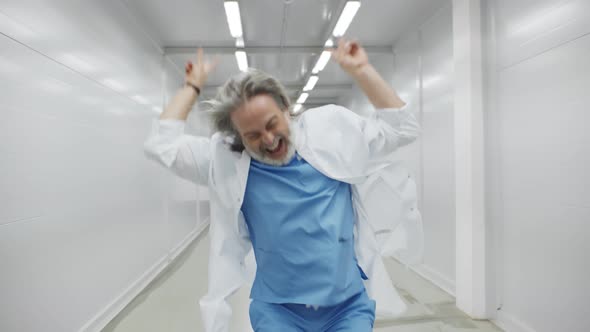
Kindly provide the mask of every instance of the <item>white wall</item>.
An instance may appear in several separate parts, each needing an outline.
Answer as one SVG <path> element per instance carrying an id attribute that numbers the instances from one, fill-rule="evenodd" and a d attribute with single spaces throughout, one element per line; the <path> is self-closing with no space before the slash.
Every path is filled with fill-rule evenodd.
<path id="1" fill-rule="evenodd" d="M 501 307 L 497 314 L 497 323 L 508 331 L 586 331 L 590 323 L 586 309 L 590 296 L 590 289 L 585 281 L 590 279 L 590 264 L 587 256 L 590 246 L 586 240 L 590 227 L 586 221 L 590 220 L 590 176 L 584 171 L 590 168 L 590 135 L 587 130 L 590 74 L 590 4 L 586 1 L 505 1 L 488 2 L 483 19 L 486 23 L 486 58 L 493 66 L 486 70 L 489 93 L 486 97 L 486 181 L 487 227 L 492 268 L 487 275 L 493 285 L 490 299 L 494 307 Z M 452 52 L 451 9 L 449 5 L 415 29 L 408 32 L 395 44 L 395 68 L 392 83 L 419 113 L 423 130 L 414 167 L 421 195 L 421 208 L 424 218 L 426 252 L 424 266 L 418 270 L 441 286 L 454 286 L 454 231 L 452 111 Z M 440 72 L 440 79 L 430 81 Z"/>
<path id="2" fill-rule="evenodd" d="M 159 269 L 163 268 L 197 227 L 197 191 L 193 185 L 174 178 L 159 166 L 144 157 L 142 146 L 156 112 L 181 79 L 176 70 L 163 60 L 160 50 L 141 29 L 122 2 L 82 1 L 30 1 L 25 5 L 19 1 L 3 1 L 0 5 L 0 159 L 0 331 L 76 331 L 85 326 L 92 329 L 118 309 L 110 305 L 122 305 Z M 164 86 L 164 72 L 169 79 Z"/>
<path id="3" fill-rule="evenodd" d="M 590 265 L 587 254 L 590 250 L 587 237 L 590 232 L 590 177 L 585 170 L 590 169 L 590 135 L 587 130 L 590 78 L 590 3 L 586 1 L 521 1 L 504 0 L 486 3 L 482 18 L 485 23 L 485 55 L 487 96 L 485 100 L 487 229 L 489 268 L 486 277 L 491 280 L 490 301 L 492 308 L 499 307 L 496 322 L 508 331 L 586 331 L 590 325 L 587 304 L 590 299 Z M 447 6 L 396 42 L 393 75 L 387 77 L 419 115 L 424 134 L 414 147 L 400 151 L 415 173 L 419 187 L 426 239 L 425 263 L 418 271 L 451 292 L 455 279 L 454 271 L 453 130 L 453 84 L 452 55 L 451 7 Z M 369 105 L 356 88 L 351 99 L 342 102 L 363 114 Z M 386 65 L 380 68 L 387 75 L 393 70 Z"/>
<path id="4" fill-rule="evenodd" d="M 491 198 L 490 221 L 496 230 L 499 311 L 498 323 L 509 331 L 573 331 L 577 332 L 588 331 L 590 324 L 588 305 L 590 298 L 590 267 L 588 235 L 590 231 L 590 134 L 588 130 L 590 95 L 590 2 L 583 0 L 557 1 L 500 0 L 491 2 L 485 13 L 491 30 L 488 37 L 495 48 L 491 71 L 491 106 L 486 128 L 496 150 L 488 151 L 490 169 L 489 194 Z"/>
<path id="5" fill-rule="evenodd" d="M 422 25 L 418 31 L 421 47 L 419 52 L 421 87 L 422 139 L 421 143 L 422 169 L 422 213 L 424 221 L 425 247 L 424 270 L 431 273 L 433 278 L 446 289 L 453 293 L 455 280 L 455 199 L 454 180 L 453 101 L 453 56 L 452 9 L 449 3 Z"/>
<path id="6" fill-rule="evenodd" d="M 417 183 L 419 195 L 419 204 L 423 218 L 425 238 L 425 252 L 424 263 L 416 269 L 450 293 L 454 293 L 455 269 L 455 233 L 453 127 L 453 54 L 452 31 L 452 9 L 449 2 L 419 26 L 403 34 L 393 47 L 394 55 L 371 55 L 371 63 L 377 67 L 382 76 L 391 83 L 419 119 L 422 129 L 422 136 L 411 145 L 399 150 L 398 158 L 405 160 Z M 372 108 L 364 96 L 358 88 L 354 88 L 351 100 L 343 100 L 348 107 L 358 113 L 365 114 Z"/>

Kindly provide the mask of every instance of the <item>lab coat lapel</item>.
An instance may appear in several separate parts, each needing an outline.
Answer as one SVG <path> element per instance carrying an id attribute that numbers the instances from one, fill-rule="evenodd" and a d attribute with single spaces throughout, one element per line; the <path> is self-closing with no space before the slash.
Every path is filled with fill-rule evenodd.
<path id="1" fill-rule="evenodd" d="M 237 171 L 237 175 L 239 187 L 238 196 L 238 202 L 241 207 L 245 193 L 248 178 L 251 159 L 250 155 L 244 150 L 241 156 L 236 165 Z"/>
<path id="2" fill-rule="evenodd" d="M 226 208 L 233 209 L 240 208 L 242 203 L 246 185 L 250 161 L 250 157 L 244 150 L 241 154 L 231 151 L 224 140 L 224 136 L 217 134 L 213 136 L 214 143 L 214 147 L 212 152 L 214 156 L 211 171 L 210 178 L 212 182 L 212 187 L 218 194 L 221 202 Z"/>
<path id="3" fill-rule="evenodd" d="M 368 158 L 366 149 L 361 148 L 360 142 L 364 139 L 357 136 L 358 130 L 350 129 L 351 123 L 340 116 L 336 116 L 331 112 L 326 112 L 320 109 L 315 109 L 306 112 L 300 116 L 295 127 L 297 131 L 296 142 L 296 147 L 300 155 L 317 170 L 328 177 L 351 184 L 362 183 L 366 178 L 360 161 Z"/>

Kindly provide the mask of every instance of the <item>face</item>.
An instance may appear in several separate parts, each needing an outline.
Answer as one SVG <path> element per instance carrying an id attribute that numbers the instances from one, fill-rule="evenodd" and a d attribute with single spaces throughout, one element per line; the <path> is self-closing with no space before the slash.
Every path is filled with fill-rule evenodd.
<path id="1" fill-rule="evenodd" d="M 247 152 L 255 159 L 268 164 L 275 165 L 283 165 L 288 163 L 295 153 L 292 141 L 287 110 L 281 110 L 273 98 L 268 95 L 259 95 L 252 98 L 236 111 L 232 112 L 231 117 L 233 123 L 240 135 Z"/>

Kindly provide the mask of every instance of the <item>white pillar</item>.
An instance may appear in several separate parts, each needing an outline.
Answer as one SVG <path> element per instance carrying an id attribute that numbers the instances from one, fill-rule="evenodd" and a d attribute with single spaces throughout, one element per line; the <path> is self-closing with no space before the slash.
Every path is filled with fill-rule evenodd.
<path id="1" fill-rule="evenodd" d="M 486 250 L 484 160 L 483 87 L 481 0 L 453 0 L 453 30 L 455 89 L 454 95 L 455 111 L 454 115 L 456 188 L 456 300 L 458 308 L 474 318 L 486 318 Z"/>

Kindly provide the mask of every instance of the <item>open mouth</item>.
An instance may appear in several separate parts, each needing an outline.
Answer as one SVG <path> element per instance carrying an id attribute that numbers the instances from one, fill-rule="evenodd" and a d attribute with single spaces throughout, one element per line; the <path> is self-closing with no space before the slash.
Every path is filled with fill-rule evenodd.
<path id="1" fill-rule="evenodd" d="M 280 138 L 274 146 L 265 149 L 265 152 L 268 153 L 271 158 L 276 158 L 281 156 L 286 144 L 285 143 L 283 138 Z"/>

